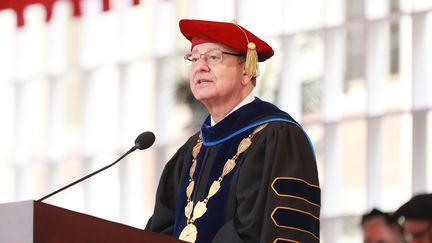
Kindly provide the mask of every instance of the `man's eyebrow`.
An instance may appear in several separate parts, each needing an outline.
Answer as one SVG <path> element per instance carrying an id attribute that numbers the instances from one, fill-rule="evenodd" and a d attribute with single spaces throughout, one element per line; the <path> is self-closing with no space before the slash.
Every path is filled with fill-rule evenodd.
<path id="1" fill-rule="evenodd" d="M 219 47 L 215 47 L 207 49 L 203 52 L 202 53 L 206 53 L 210 51 L 217 50 L 219 50 L 223 52 L 229 52 L 228 50 L 224 50 Z M 191 53 L 201 53 L 199 52 L 197 51 L 199 50 L 195 50 L 190 52 Z"/>

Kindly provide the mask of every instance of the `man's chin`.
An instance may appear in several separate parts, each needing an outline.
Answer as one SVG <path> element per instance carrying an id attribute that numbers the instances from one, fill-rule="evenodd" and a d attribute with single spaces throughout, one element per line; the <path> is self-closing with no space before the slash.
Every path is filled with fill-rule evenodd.
<path id="1" fill-rule="evenodd" d="M 207 92 L 194 92 L 193 94 L 196 100 L 202 102 L 204 102 L 210 100 L 215 96 Z"/>

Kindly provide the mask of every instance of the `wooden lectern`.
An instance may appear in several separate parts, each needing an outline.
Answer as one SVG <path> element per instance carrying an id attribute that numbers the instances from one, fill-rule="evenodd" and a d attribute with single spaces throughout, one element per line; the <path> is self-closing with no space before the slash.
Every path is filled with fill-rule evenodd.
<path id="1" fill-rule="evenodd" d="M 144 242 L 155 243 L 161 242 L 168 243 L 179 243 L 184 242 L 174 238 L 156 233 L 150 232 L 107 220 L 69 210 L 41 202 L 31 201 L 22 201 L 12 203 L 0 204 L 0 242 L 9 243 L 121 243 L 146 243 Z"/>

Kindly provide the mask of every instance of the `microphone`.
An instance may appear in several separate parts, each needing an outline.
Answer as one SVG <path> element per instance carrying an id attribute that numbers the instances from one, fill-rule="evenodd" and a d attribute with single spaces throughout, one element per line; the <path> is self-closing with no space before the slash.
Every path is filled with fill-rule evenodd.
<path id="1" fill-rule="evenodd" d="M 85 180 L 94 175 L 116 164 L 117 163 L 129 154 L 136 150 L 136 149 L 143 150 L 148 148 L 153 145 L 153 144 L 155 140 L 155 135 L 151 132 L 147 131 L 142 133 L 137 137 L 135 141 L 135 145 L 124 154 L 115 161 L 112 163 L 84 177 L 65 186 L 41 198 L 37 200 L 37 202 L 41 202 L 46 199 L 72 186 L 80 182 Z"/>

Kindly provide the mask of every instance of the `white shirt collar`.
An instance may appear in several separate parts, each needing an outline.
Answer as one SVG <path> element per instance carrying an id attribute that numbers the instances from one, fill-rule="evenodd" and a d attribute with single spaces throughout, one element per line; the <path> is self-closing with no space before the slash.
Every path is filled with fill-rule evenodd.
<path id="1" fill-rule="evenodd" d="M 228 113 L 224 118 L 226 117 L 233 112 L 243 106 L 252 102 L 255 98 L 253 94 L 253 92 L 251 92 L 248 96 L 244 98 L 241 102 Z M 217 124 L 213 119 L 213 117 L 209 117 L 211 118 L 211 126 L 213 126 Z"/>

